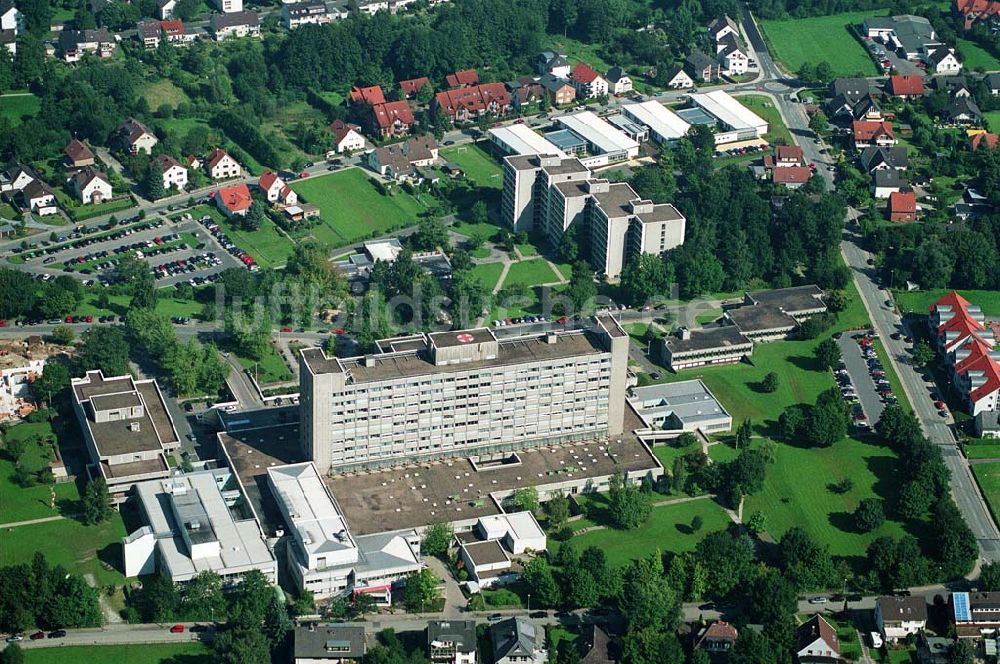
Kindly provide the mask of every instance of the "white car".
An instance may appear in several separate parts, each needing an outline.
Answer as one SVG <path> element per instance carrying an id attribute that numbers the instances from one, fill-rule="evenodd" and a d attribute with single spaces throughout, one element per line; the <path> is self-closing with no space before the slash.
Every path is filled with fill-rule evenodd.
<path id="1" fill-rule="evenodd" d="M 807 601 L 811 604 L 824 604 L 828 602 L 828 598 L 824 596 L 817 597 L 812 597 Z"/>
<path id="2" fill-rule="evenodd" d="M 878 632 L 871 632 L 870 635 L 871 644 L 873 648 L 881 648 L 883 644 L 883 640 L 881 634 Z"/>

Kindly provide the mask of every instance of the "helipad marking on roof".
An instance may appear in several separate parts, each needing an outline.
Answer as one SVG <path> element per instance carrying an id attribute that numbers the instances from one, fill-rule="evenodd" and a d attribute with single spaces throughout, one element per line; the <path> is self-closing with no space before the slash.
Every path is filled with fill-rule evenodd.
<path id="1" fill-rule="evenodd" d="M 456 336 L 457 341 L 464 343 L 471 343 L 474 339 L 473 334 L 463 333 Z"/>

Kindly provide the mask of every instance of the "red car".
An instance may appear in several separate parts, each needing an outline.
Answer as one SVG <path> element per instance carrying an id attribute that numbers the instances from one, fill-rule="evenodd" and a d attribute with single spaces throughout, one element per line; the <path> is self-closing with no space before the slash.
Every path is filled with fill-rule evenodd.
<path id="1" fill-rule="evenodd" d="M 73 318 L 70 314 L 69 316 L 66 316 L 65 321 L 67 323 L 71 323 L 73 322 Z"/>
<path id="2" fill-rule="evenodd" d="M 8 325 L 8 321 L 5 319 L 0 319 L 0 328 L 9 326 Z"/>
<path id="3" fill-rule="evenodd" d="M 93 315 L 87 315 L 86 318 L 86 322 L 88 323 L 92 323 L 93 321 Z"/>
<path id="4" fill-rule="evenodd" d="M 290 327 L 282 327 L 281 329 L 280 327 L 280 332 L 285 333 L 290 333 L 294 330 Z"/>
<path id="5" fill-rule="evenodd" d="M 339 335 L 343 335 L 347 332 L 342 328 L 338 328 L 334 330 L 334 334 Z"/>
<path id="6" fill-rule="evenodd" d="M 309 177 L 310 173 L 304 171 L 300 173 L 299 177 L 301 178 L 305 178 Z"/>
<path id="7" fill-rule="evenodd" d="M 185 629 L 184 625 L 180 624 L 176 624 L 170 628 L 170 632 L 173 633 L 182 633 L 186 630 Z"/>
<path id="8" fill-rule="evenodd" d="M 45 637 L 45 633 L 41 631 L 38 631 L 30 635 L 30 640 L 37 640 L 44 639 Z"/>
<path id="9" fill-rule="evenodd" d="M 937 409 L 941 410 L 945 410 L 946 406 L 945 402 L 941 401 L 936 401 L 934 405 Z"/>

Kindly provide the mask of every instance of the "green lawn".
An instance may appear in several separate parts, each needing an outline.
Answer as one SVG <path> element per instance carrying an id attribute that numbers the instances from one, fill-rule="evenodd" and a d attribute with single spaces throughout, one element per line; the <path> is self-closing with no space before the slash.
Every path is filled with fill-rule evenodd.
<path id="1" fill-rule="evenodd" d="M 79 500 L 80 496 L 75 483 L 71 482 L 52 485 L 56 495 L 56 511 L 50 510 L 50 487 L 45 485 L 23 488 L 13 483 L 14 464 L 5 457 L 0 462 L 0 522 L 8 523 L 48 517 L 60 514 L 72 514 L 79 510 Z M 26 440 L 31 443 L 22 462 L 30 472 L 36 472 L 50 465 L 48 454 L 49 446 L 33 444 L 37 436 L 49 438 L 54 436 L 51 426 L 47 423 L 32 424 L 22 423 L 11 428 L 6 436 L 5 441 Z"/>
<path id="2" fill-rule="evenodd" d="M 883 12 L 869 11 L 865 12 L 850 12 L 817 17 L 759 22 L 772 53 L 785 68 L 794 74 L 805 63 L 817 64 L 825 60 L 831 65 L 835 76 L 853 76 L 857 74 L 868 76 L 878 74 L 873 61 L 849 29 L 851 24 L 861 24 L 867 18 Z"/>
<path id="3" fill-rule="evenodd" d="M 549 632 L 549 653 L 556 653 L 560 642 L 565 640 L 572 641 L 576 641 L 578 637 L 577 634 L 562 626 L 556 625 Z"/>
<path id="4" fill-rule="evenodd" d="M 527 258 L 537 256 L 539 252 L 538 248 L 532 244 L 519 244 L 515 247 L 522 257 Z"/>
<path id="5" fill-rule="evenodd" d="M 486 288 L 491 291 L 496 286 L 503 269 L 503 265 L 497 262 L 495 263 L 488 263 L 477 265 L 472 269 L 473 273 Z"/>
<path id="6" fill-rule="evenodd" d="M 496 225 L 485 223 L 474 223 L 462 221 L 454 224 L 450 229 L 458 233 L 470 237 L 475 237 L 480 238 L 483 242 L 488 241 L 495 236 L 499 229 Z"/>
<path id="7" fill-rule="evenodd" d="M 311 233 L 321 241 L 335 247 L 417 223 L 417 215 L 423 210 L 423 206 L 415 197 L 398 190 L 391 196 L 383 196 L 375 188 L 368 175 L 358 168 L 350 168 L 333 174 L 296 181 L 290 185 L 305 201 L 319 206 L 324 224 L 311 229 Z"/>
<path id="8" fill-rule="evenodd" d="M 994 133 L 1000 130 L 1000 111 L 989 111 L 983 113 L 984 119 L 985 117 L 987 127 Z"/>
<path id="9" fill-rule="evenodd" d="M 726 528 L 731 521 L 720 506 L 709 498 L 679 504 L 654 508 L 649 520 L 637 530 L 625 531 L 609 528 L 594 531 L 573 537 L 572 541 L 579 552 L 592 545 L 603 549 L 610 565 L 619 566 L 659 550 L 679 553 L 692 550 L 707 534 Z M 704 523 L 698 532 L 691 532 L 690 524 L 695 516 L 700 516 Z M 606 504 L 606 497 L 602 494 L 597 500 L 603 498 Z"/>
<path id="10" fill-rule="evenodd" d="M 293 376 L 291 372 L 286 366 L 281 356 L 273 346 L 269 346 L 269 352 L 258 362 L 254 360 L 237 355 L 239 363 L 253 375 L 256 371 L 256 378 L 259 385 L 264 386 L 268 384 L 291 380 Z"/>
<path id="11" fill-rule="evenodd" d="M 0 95 L 0 117 L 8 118 L 15 126 L 20 124 L 23 116 L 33 116 L 38 113 L 40 106 L 40 99 L 33 94 Z"/>
<path id="12" fill-rule="evenodd" d="M 926 315 L 931 304 L 950 292 L 950 289 L 935 289 L 934 290 L 907 292 L 894 292 L 894 299 L 902 312 Z M 986 316 L 1000 316 L 1000 291 L 970 290 L 963 290 L 958 292 L 969 301 L 980 306 Z"/>
<path id="13" fill-rule="evenodd" d="M 598 44 L 587 44 L 572 38 L 555 35 L 549 35 L 550 42 L 545 47 L 560 53 L 566 55 L 571 64 L 578 62 L 584 62 L 598 71 L 606 71 L 611 65 L 602 58 L 599 54 L 603 47 Z"/>
<path id="14" fill-rule="evenodd" d="M 995 519 L 1000 513 L 1000 462 L 993 462 L 991 463 L 975 464 L 971 466 L 974 474 L 982 490 L 984 496 Z"/>
<path id="15" fill-rule="evenodd" d="M 500 164 L 482 149 L 476 145 L 463 145 L 444 148 L 440 151 L 440 155 L 443 160 L 458 164 L 467 178 L 479 187 L 502 189 L 502 173 Z"/>
<path id="16" fill-rule="evenodd" d="M 190 642 L 191 643 L 115 646 L 77 646 L 29 649 L 24 650 L 24 660 L 26 664 L 93 664 L 97 662 L 114 662 L 118 664 L 210 664 L 213 660 L 210 649 L 202 643 Z"/>
<path id="17" fill-rule="evenodd" d="M 266 218 L 257 231 L 247 231 L 239 229 L 230 221 L 224 219 L 219 221 L 220 225 L 236 245 L 248 253 L 263 267 L 282 267 L 294 250 L 294 242 L 279 229 L 274 222 Z"/>
<path id="18" fill-rule="evenodd" d="M 168 79 L 163 78 L 147 85 L 141 94 L 146 101 L 149 108 L 155 111 L 162 105 L 166 105 L 175 108 L 180 104 L 191 100 L 184 91 Z"/>
<path id="19" fill-rule="evenodd" d="M 885 372 L 893 394 L 897 397 L 899 405 L 907 412 L 912 412 L 912 408 L 903 389 L 901 381 L 893 365 L 889 360 L 888 354 L 881 340 L 876 339 L 873 345 Z"/>
<path id="20" fill-rule="evenodd" d="M 744 95 L 737 98 L 740 102 L 760 117 L 768 122 L 768 131 L 765 135 L 765 139 L 772 143 L 779 142 L 788 145 L 794 145 L 795 143 L 778 110 L 770 98 L 759 95 Z"/>
<path id="21" fill-rule="evenodd" d="M 988 52 L 973 42 L 963 39 L 957 39 L 957 47 L 961 60 L 966 71 L 970 70 L 993 71 L 1000 70 L 1000 61 Z"/>
<path id="22" fill-rule="evenodd" d="M 1000 442 L 995 442 L 991 439 L 985 439 L 981 441 L 978 439 L 970 439 L 965 446 L 965 453 L 968 459 L 982 459 L 993 458 L 1000 459 Z"/>
<path id="23" fill-rule="evenodd" d="M 696 315 L 694 320 L 698 323 L 703 325 L 715 321 L 723 315 L 723 310 L 720 308 L 715 308 Z"/>
<path id="24" fill-rule="evenodd" d="M 74 519 L 67 519 L 17 527 L 3 533 L 0 549 L 0 566 L 9 565 L 29 561 L 41 542 L 45 543 L 42 548 L 51 564 L 60 564 L 73 571 L 84 574 L 93 574 L 99 585 L 118 584 L 123 583 L 123 575 L 117 570 L 121 568 L 121 540 L 127 533 L 120 514 L 115 513 L 109 521 L 95 526 L 86 526 Z M 105 566 L 105 562 L 113 566 L 110 570 Z"/>
<path id="25" fill-rule="evenodd" d="M 550 283 L 554 283 L 560 280 L 546 261 L 541 259 L 532 259 L 515 263 L 511 265 L 503 284 L 505 288 L 514 284 L 522 284 L 530 287 Z"/>
<path id="26" fill-rule="evenodd" d="M 702 450 L 700 444 L 695 443 L 686 447 L 675 447 L 669 444 L 657 445 L 652 448 L 653 453 L 664 467 L 669 474 L 671 472 L 675 459 L 683 456 L 689 452 Z"/>
<path id="27" fill-rule="evenodd" d="M 83 220 L 106 214 L 128 210 L 136 206 L 134 201 L 130 196 L 126 195 L 103 203 L 95 204 L 79 205 L 75 207 L 68 207 L 66 211 L 75 221 Z"/>

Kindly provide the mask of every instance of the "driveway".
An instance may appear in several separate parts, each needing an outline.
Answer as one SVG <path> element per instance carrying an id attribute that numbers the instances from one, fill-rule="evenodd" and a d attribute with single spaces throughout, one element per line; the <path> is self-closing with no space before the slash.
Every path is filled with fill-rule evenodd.
<path id="1" fill-rule="evenodd" d="M 443 612 L 444 617 L 459 617 L 468 603 L 462 592 L 458 582 L 440 559 L 432 556 L 427 556 L 423 560 L 439 579 L 443 580 L 442 596 L 445 600 Z"/>

